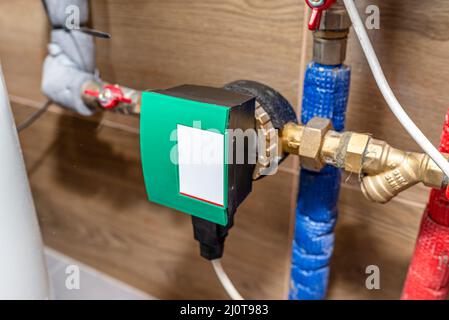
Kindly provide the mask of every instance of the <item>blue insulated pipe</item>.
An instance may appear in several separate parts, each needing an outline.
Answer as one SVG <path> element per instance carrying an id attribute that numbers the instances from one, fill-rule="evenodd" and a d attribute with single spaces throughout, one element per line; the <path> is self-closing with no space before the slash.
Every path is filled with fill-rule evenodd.
<path id="1" fill-rule="evenodd" d="M 303 169 L 301 170 L 296 215 L 295 235 L 293 240 L 291 276 L 289 299 L 294 300 L 317 300 L 325 298 L 328 284 L 329 272 L 329 265 L 333 250 L 335 237 L 333 233 L 338 214 L 337 205 L 340 187 L 341 171 L 336 168 L 327 166 L 320 172 L 313 172 Z M 308 65 L 305 76 L 301 117 L 302 123 L 306 124 L 311 119 L 316 116 L 331 119 L 335 130 L 340 131 L 344 130 L 345 117 L 350 85 L 350 68 L 344 65 L 326 66 L 313 62 Z"/>

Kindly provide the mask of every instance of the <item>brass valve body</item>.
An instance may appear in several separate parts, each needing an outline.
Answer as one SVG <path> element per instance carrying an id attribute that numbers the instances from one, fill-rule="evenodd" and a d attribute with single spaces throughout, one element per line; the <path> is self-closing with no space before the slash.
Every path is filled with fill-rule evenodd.
<path id="1" fill-rule="evenodd" d="M 444 189 L 448 183 L 447 178 L 441 170 L 429 156 L 422 153 L 408 152 L 393 148 L 388 143 L 373 138 L 369 135 L 352 132 L 345 132 L 341 133 L 331 130 L 331 120 L 320 118 L 314 118 L 306 125 L 299 125 L 292 123 L 286 124 L 280 134 L 283 151 L 299 156 L 303 168 L 313 171 L 319 171 L 326 165 L 331 165 L 359 175 L 361 179 L 361 188 L 365 196 L 373 202 L 386 203 L 401 192 L 420 182 L 429 187 Z"/>

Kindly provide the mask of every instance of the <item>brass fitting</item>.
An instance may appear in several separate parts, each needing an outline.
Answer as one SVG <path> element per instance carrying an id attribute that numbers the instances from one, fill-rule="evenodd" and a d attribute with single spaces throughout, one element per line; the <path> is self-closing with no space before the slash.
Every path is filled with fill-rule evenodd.
<path id="1" fill-rule="evenodd" d="M 361 185 L 362 191 L 367 198 L 375 202 L 382 203 L 386 203 L 401 192 L 420 182 L 429 187 L 440 189 L 447 186 L 447 180 L 443 172 L 427 154 L 411 152 L 407 152 L 393 148 L 383 141 L 372 139 L 368 145 L 363 168 L 364 175 Z"/>
<path id="2" fill-rule="evenodd" d="M 313 60 L 321 64 L 328 65 L 337 65 L 343 63 L 346 57 L 347 40 L 351 21 L 342 1 L 339 0 L 328 9 L 323 12 L 320 25 L 317 31 L 314 32 L 313 37 Z"/>
<path id="3" fill-rule="evenodd" d="M 429 187 L 438 188 L 445 188 L 448 183 L 448 179 L 441 170 L 428 155 L 421 153 L 408 152 L 393 148 L 384 141 L 373 139 L 370 135 L 351 132 L 345 132 L 341 133 L 331 130 L 330 121 L 325 119 L 314 118 L 305 126 L 290 123 L 285 126 L 281 132 L 281 138 L 283 151 L 299 155 L 302 168 L 315 171 L 322 169 L 323 165 L 331 165 L 359 175 L 361 179 L 361 188 L 365 196 L 373 202 L 386 203 L 401 192 L 420 182 Z"/>
<path id="4" fill-rule="evenodd" d="M 299 154 L 301 165 L 306 169 L 313 171 L 320 171 L 326 164 L 323 160 L 321 156 L 321 151 L 324 138 L 327 132 L 332 129 L 332 125 L 329 119 L 314 117 L 316 118 L 311 119 L 306 126 L 304 126 L 301 138 L 302 141 L 306 141 L 308 143 L 299 143 Z"/>
<path id="5" fill-rule="evenodd" d="M 290 122 L 285 125 L 280 133 L 280 140 L 282 144 L 282 150 L 287 153 L 299 155 L 299 148 L 304 130 L 304 126 L 291 122 Z"/>

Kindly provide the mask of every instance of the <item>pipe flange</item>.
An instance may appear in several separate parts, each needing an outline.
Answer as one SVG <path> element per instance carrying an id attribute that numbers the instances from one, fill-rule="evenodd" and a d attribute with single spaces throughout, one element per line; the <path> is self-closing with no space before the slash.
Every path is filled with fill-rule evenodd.
<path id="1" fill-rule="evenodd" d="M 273 164 L 278 162 L 282 157 L 282 152 L 279 148 L 280 144 L 278 140 L 277 130 L 273 126 L 270 116 L 258 102 L 256 102 L 255 116 L 256 122 L 256 128 L 258 132 L 259 145 L 257 157 L 257 162 L 253 174 L 253 180 L 256 180 L 267 174 Z"/>

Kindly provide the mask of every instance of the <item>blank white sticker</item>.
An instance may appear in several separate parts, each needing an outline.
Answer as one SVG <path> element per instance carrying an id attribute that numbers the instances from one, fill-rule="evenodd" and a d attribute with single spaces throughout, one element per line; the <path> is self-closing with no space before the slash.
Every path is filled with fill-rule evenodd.
<path id="1" fill-rule="evenodd" d="M 177 124 L 179 182 L 179 189 L 181 194 L 190 197 L 219 206 L 224 206 L 224 135 L 220 133 L 200 129 Z"/>

